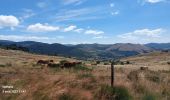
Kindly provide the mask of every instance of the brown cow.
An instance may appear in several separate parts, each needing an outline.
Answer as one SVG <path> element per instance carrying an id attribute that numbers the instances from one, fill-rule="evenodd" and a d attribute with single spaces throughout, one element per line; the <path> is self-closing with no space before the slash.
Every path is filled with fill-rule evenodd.
<path id="1" fill-rule="evenodd" d="M 148 67 L 144 66 L 139 68 L 141 69 L 139 70 L 148 70 Z"/>
<path id="2" fill-rule="evenodd" d="M 38 63 L 37 64 L 43 65 L 48 64 L 49 64 L 49 61 L 47 60 L 40 60 L 36 62 Z"/>
<path id="3" fill-rule="evenodd" d="M 77 65 L 81 65 L 83 63 L 81 62 L 65 62 L 62 67 L 63 68 L 68 68 L 75 67 Z"/>

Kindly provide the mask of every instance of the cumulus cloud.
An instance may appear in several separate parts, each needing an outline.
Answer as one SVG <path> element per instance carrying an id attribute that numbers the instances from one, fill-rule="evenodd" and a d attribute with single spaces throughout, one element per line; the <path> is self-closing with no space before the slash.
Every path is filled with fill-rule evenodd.
<path id="1" fill-rule="evenodd" d="M 13 27 L 18 26 L 20 22 L 19 21 L 15 16 L 9 15 L 10 16 L 4 15 L 0 15 L 0 26 L 1 28 L 6 27 Z"/>
<path id="2" fill-rule="evenodd" d="M 43 24 L 45 25 L 39 23 L 35 23 L 37 24 L 29 25 L 27 28 L 27 30 L 33 32 L 47 32 L 56 31 L 60 29 L 58 26 L 53 26 L 47 25 Z"/>
<path id="3" fill-rule="evenodd" d="M 86 30 L 85 33 L 86 34 L 99 35 L 105 33 L 103 31 L 93 30 Z"/>
<path id="4" fill-rule="evenodd" d="M 128 42 L 134 42 L 138 43 L 137 42 L 141 43 L 154 42 L 160 41 L 162 38 L 162 40 L 166 37 L 162 37 L 166 31 L 167 30 L 161 29 L 163 28 L 159 28 L 157 29 L 144 29 L 136 30 L 132 32 L 126 33 L 119 35 L 117 36 L 122 39 L 120 39 L 120 40 Z"/>
<path id="5" fill-rule="evenodd" d="M 164 30 L 160 28 L 158 29 L 153 29 L 155 30 L 147 29 L 135 30 L 135 31 L 127 33 L 120 35 L 119 36 L 123 38 L 128 38 L 131 37 L 129 38 L 134 37 L 139 37 L 143 36 L 152 38 L 153 37 L 159 37 L 162 32 L 163 34 Z"/>
<path id="6" fill-rule="evenodd" d="M 78 27 L 76 26 L 72 25 L 64 29 L 64 32 L 67 32 L 72 31 Z"/>

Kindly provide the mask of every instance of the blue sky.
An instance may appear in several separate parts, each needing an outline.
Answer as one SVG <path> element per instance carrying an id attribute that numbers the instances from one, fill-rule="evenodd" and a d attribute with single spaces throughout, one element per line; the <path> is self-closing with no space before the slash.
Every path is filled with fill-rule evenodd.
<path id="1" fill-rule="evenodd" d="M 153 42 L 161 43 L 170 42 L 170 0 L 0 0 L 0 40 L 25 41 L 38 41 L 48 43 L 78 44 L 83 43 L 100 43 L 104 44 L 121 43 L 141 43 L 141 44 Z"/>

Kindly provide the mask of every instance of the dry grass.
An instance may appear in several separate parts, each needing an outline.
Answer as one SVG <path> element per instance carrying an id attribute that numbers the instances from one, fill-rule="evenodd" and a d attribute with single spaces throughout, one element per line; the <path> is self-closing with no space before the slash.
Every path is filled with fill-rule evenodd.
<path id="1" fill-rule="evenodd" d="M 116 99 L 116 95 L 112 93 L 112 89 L 108 86 L 110 83 L 110 67 L 109 65 L 87 66 L 89 67 L 82 66 L 77 68 L 67 69 L 53 68 L 49 68 L 45 66 L 36 65 L 36 62 L 41 59 L 51 59 L 55 61 L 53 62 L 58 62 L 62 60 L 69 60 L 73 61 L 74 59 L 59 57 L 40 55 L 31 54 L 18 51 L 14 51 L 10 50 L 8 51 L 0 49 L 0 86 L 5 85 L 13 85 L 15 89 L 25 89 L 27 93 L 13 94 L 4 94 L 0 93 L 0 99 L 5 100 L 56 100 L 93 100 L 98 99 L 105 100 L 109 100 L 108 98 L 113 95 Z M 170 67 L 167 63 L 170 59 L 170 53 L 154 53 L 152 54 L 148 54 L 143 56 L 131 57 L 122 60 L 133 62 L 130 64 L 126 65 L 115 65 L 115 89 L 113 91 L 117 89 L 118 92 L 124 91 L 127 96 L 128 94 L 130 99 L 139 100 L 170 100 Z M 149 71 L 143 71 L 139 70 L 140 67 L 145 65 L 149 67 Z M 107 92 L 107 94 L 102 94 L 103 90 Z M 119 97 L 115 100 L 121 100 Z M 124 92 L 122 92 L 121 95 L 124 94 Z"/>

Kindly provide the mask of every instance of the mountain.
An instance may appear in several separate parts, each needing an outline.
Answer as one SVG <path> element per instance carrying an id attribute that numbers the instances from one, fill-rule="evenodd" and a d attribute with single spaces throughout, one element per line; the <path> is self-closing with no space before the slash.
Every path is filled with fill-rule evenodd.
<path id="1" fill-rule="evenodd" d="M 145 45 L 145 46 L 152 48 L 156 50 L 170 50 L 170 43 L 150 43 Z"/>
<path id="2" fill-rule="evenodd" d="M 17 42 L 2 40 L 0 40 L 0 45 L 8 46 L 11 45 L 16 44 L 14 45 L 21 47 L 28 48 L 29 52 L 33 53 L 49 55 L 53 55 L 68 56 L 76 57 L 80 59 L 99 59 L 106 60 L 116 58 L 118 58 L 130 56 L 151 52 L 155 50 L 162 50 L 170 48 L 170 44 L 169 43 L 165 44 L 152 44 L 154 43 L 148 44 L 143 45 L 141 44 L 123 43 L 109 44 L 82 44 L 74 45 L 68 44 L 70 45 L 65 45 L 57 43 L 51 44 L 38 42 L 30 41 Z"/>

